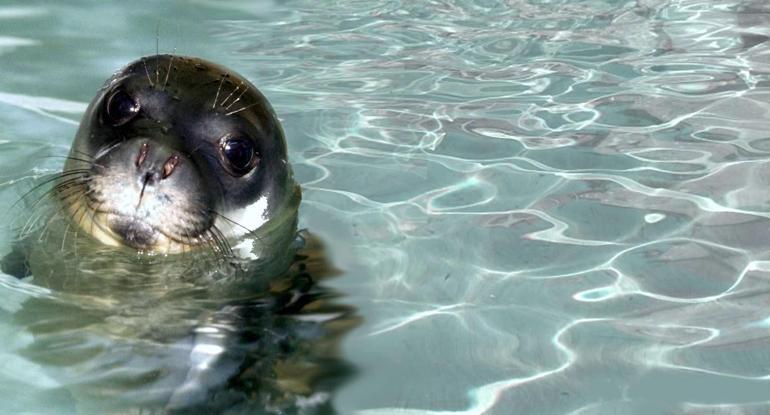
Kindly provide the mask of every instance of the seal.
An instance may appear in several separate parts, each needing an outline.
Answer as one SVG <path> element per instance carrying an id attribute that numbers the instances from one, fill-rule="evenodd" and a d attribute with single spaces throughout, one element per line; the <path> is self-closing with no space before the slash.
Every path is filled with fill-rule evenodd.
<path id="1" fill-rule="evenodd" d="M 42 178 L 24 197 L 44 188 L 46 194 L 25 207 L 24 223 L 10 253 L 0 260 L 2 272 L 19 278 L 21 302 L 11 318 L 19 332 L 35 338 L 24 358 L 33 361 L 57 382 L 64 412 L 114 413 L 220 413 L 229 411 L 297 413 L 316 405 L 319 412 L 333 412 L 329 397 L 348 370 L 334 349 L 340 338 L 356 322 L 351 309 L 332 303 L 334 296 L 317 282 L 336 273 L 326 259 L 321 245 L 311 234 L 296 231 L 300 192 L 288 163 L 285 137 L 277 117 L 264 96 L 244 78 L 227 69 L 198 58 L 158 54 L 131 62 L 108 79 L 87 108 L 61 174 Z M 214 264 L 205 260 L 207 251 L 228 259 Z"/>
<path id="2" fill-rule="evenodd" d="M 203 247 L 222 255 L 231 254 L 236 243 L 240 252 L 252 259 L 267 252 L 253 247 L 255 241 L 270 244 L 273 252 L 287 247 L 296 232 L 297 210 L 301 196 L 288 161 L 284 133 L 272 107 L 256 87 L 235 72 L 199 58 L 174 55 L 153 55 L 136 60 L 113 74 L 95 96 L 82 119 L 55 192 L 78 227 L 104 244 L 128 247 L 144 252 L 170 254 L 192 251 Z"/>

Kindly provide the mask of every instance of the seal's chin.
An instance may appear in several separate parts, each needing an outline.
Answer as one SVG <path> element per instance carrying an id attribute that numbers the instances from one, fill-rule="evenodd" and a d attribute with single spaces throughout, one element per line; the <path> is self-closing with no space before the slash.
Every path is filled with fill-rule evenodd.
<path id="1" fill-rule="evenodd" d="M 78 211 L 78 226 L 98 241 L 109 246 L 122 247 L 129 247 L 141 252 L 157 254 L 172 254 L 188 252 L 199 247 L 201 238 L 188 238 L 184 241 L 168 236 L 161 230 L 145 222 L 139 217 L 93 211 L 88 206 L 75 206 L 70 208 L 73 212 Z M 87 213 L 83 214 L 83 209 L 87 209 Z"/>
<path id="2" fill-rule="evenodd" d="M 111 214 L 107 215 L 111 230 L 122 237 L 124 243 L 139 250 L 152 250 L 157 245 L 157 241 L 162 233 L 157 229 L 144 222 L 139 217 L 128 217 Z"/>

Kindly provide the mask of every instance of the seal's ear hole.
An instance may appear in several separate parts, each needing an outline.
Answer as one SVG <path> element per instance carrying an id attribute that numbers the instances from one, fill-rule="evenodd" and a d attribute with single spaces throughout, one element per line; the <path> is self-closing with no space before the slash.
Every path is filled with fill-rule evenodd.
<path id="1" fill-rule="evenodd" d="M 219 146 L 220 159 L 224 168 L 233 176 L 243 176 L 257 166 L 259 159 L 259 155 L 255 148 L 254 142 L 246 137 L 235 135 L 226 135 L 220 139 Z"/>
<path id="2" fill-rule="evenodd" d="M 140 112 L 140 104 L 126 92 L 122 90 L 117 90 L 108 98 L 106 106 L 106 113 L 109 119 L 110 123 L 114 126 L 122 125 L 134 118 Z"/>

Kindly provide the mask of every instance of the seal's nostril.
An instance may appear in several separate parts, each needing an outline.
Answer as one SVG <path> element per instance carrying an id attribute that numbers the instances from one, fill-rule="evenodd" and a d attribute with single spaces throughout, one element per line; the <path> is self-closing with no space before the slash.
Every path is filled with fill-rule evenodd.
<path id="1" fill-rule="evenodd" d="M 162 178 L 164 179 L 171 175 L 174 170 L 178 165 L 180 161 L 178 154 L 173 154 L 175 155 L 170 156 L 164 164 L 163 169 L 163 173 Z"/>
<path id="2" fill-rule="evenodd" d="M 137 158 L 135 163 L 137 167 L 141 166 L 145 160 L 149 151 L 149 143 L 145 142 L 141 144 Z"/>

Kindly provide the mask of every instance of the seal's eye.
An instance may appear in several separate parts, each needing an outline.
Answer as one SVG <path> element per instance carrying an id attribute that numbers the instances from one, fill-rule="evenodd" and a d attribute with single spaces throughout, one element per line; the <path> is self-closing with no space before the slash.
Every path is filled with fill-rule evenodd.
<path id="1" fill-rule="evenodd" d="M 249 172 L 258 163 L 258 155 L 255 149 L 252 141 L 245 137 L 233 136 L 225 136 L 220 141 L 220 151 L 225 168 L 232 174 L 236 176 L 241 176 Z"/>
<path id="2" fill-rule="evenodd" d="M 129 94 L 122 90 L 118 90 L 110 96 L 107 102 L 106 112 L 113 126 L 118 126 L 126 123 L 139 113 L 140 107 L 139 103 L 132 98 Z"/>

